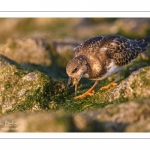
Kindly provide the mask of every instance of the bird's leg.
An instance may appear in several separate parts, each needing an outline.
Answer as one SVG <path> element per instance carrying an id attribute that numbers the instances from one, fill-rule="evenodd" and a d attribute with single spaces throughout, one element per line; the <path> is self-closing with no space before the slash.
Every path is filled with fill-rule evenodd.
<path id="1" fill-rule="evenodd" d="M 108 89 L 113 86 L 116 86 L 117 84 L 118 83 L 112 82 L 111 83 L 107 85 L 100 88 L 100 90 L 104 90 Z"/>
<path id="2" fill-rule="evenodd" d="M 113 86 L 116 86 L 118 81 L 120 80 L 120 72 L 117 73 L 117 78 L 115 79 L 116 80 L 107 85 L 100 88 L 100 90 L 104 90 L 108 89 Z"/>
<path id="3" fill-rule="evenodd" d="M 120 71 L 117 73 L 117 77 L 114 82 L 116 83 L 120 81 L 121 78 Z"/>
<path id="4" fill-rule="evenodd" d="M 77 99 L 81 99 L 84 98 L 89 95 L 90 96 L 92 96 L 94 93 L 94 88 L 98 85 L 99 81 L 96 81 L 94 84 L 89 90 L 82 94 L 73 98 Z"/>

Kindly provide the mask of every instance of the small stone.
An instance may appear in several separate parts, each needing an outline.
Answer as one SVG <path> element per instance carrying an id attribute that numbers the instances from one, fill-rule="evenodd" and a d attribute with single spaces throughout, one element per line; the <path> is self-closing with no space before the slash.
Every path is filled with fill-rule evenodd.
<path id="1" fill-rule="evenodd" d="M 18 92 L 18 96 L 20 97 L 24 95 L 26 91 L 26 89 L 22 89 L 22 90 Z"/>
<path id="2" fill-rule="evenodd" d="M 32 72 L 23 77 L 23 80 L 30 81 L 31 81 L 37 78 L 37 74 L 34 72 Z"/>

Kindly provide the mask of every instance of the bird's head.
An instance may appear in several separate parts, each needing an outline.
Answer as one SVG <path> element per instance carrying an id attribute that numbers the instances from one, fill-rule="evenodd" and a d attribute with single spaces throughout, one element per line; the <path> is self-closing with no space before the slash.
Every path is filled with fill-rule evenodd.
<path id="1" fill-rule="evenodd" d="M 77 86 L 80 80 L 83 76 L 84 75 L 87 73 L 87 61 L 83 56 L 80 56 L 76 57 L 69 61 L 69 62 L 66 68 L 66 73 L 67 73 L 69 77 L 67 87 L 68 88 L 71 83 L 72 82 L 75 87 L 75 95 L 77 92 Z"/>

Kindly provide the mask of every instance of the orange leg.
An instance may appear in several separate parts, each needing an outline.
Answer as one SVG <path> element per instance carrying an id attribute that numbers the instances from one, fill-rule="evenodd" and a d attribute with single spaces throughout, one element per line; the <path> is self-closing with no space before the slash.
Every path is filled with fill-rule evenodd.
<path id="1" fill-rule="evenodd" d="M 92 96 L 94 93 L 94 88 L 98 85 L 99 81 L 96 81 L 94 84 L 89 90 L 82 94 L 73 98 L 77 99 L 81 99 L 86 97 L 87 96 Z"/>
<path id="2" fill-rule="evenodd" d="M 104 90 L 108 89 L 113 86 L 116 86 L 118 84 L 115 82 L 111 82 L 111 83 L 101 88 L 100 89 L 100 90 Z"/>

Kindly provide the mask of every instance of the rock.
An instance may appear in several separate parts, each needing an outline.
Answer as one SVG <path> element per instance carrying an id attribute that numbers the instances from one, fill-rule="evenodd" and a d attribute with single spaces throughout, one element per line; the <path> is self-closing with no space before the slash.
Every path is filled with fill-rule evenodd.
<path id="1" fill-rule="evenodd" d="M 140 36 L 138 37 L 142 36 L 140 37 L 144 36 L 145 33 L 146 35 L 146 30 L 149 29 L 149 24 L 150 20 L 149 19 L 135 18 L 129 19 L 131 18 L 120 18 L 122 19 L 117 19 L 115 22 L 115 24 L 120 32 L 121 32 L 128 35 L 129 36 Z M 137 31 L 141 30 L 140 31 L 140 32 Z M 142 29 L 141 27 L 142 25 Z"/>
<path id="2" fill-rule="evenodd" d="M 24 111 L 36 111 L 49 108 L 50 103 L 53 99 L 53 95 L 57 96 L 57 95 L 61 94 L 65 87 L 63 83 L 57 81 L 50 78 L 44 74 L 38 71 L 32 71 L 32 72 L 25 70 L 20 67 L 20 65 L 1 55 L 0 56 L 0 114 L 4 114 L 9 112 Z"/>
<path id="3" fill-rule="evenodd" d="M 71 116 L 61 112 L 62 113 L 40 113 L 36 112 L 38 113 L 16 113 L 8 115 L 1 117 L 0 128 L 0 132 L 37 132 L 65 132 L 74 131 L 76 130 L 73 124 L 73 122 Z"/>
<path id="4" fill-rule="evenodd" d="M 1 44 L 0 47 L 0 54 L 1 54 L 14 61 L 20 64 L 25 69 L 30 69 L 34 70 L 36 69 L 54 78 L 67 77 L 66 73 L 65 72 L 65 68 L 69 60 L 73 57 L 72 50 L 77 44 L 75 41 L 69 38 L 63 41 L 61 40 L 54 41 L 50 40 L 45 40 L 44 38 L 40 37 L 37 37 L 33 38 L 9 38 L 6 42 L 5 44 Z"/>
<path id="5" fill-rule="evenodd" d="M 138 132 L 138 131 L 142 132 L 146 131 L 149 132 L 150 130 L 150 99 L 146 99 L 144 100 L 135 100 L 128 102 L 120 104 L 115 104 L 105 108 L 91 111 L 84 111 L 80 113 L 74 114 L 70 114 L 62 111 L 58 112 L 38 112 L 22 113 L 20 112 L 4 115 L 0 117 L 0 131 L 5 132 L 61 132 L 115 132 Z"/>
<path id="6" fill-rule="evenodd" d="M 1 45 L 0 46 L 0 54 L 1 54 L 19 63 L 29 63 L 38 65 L 42 65 L 49 66 L 51 63 L 50 56 L 50 52 L 48 48 L 48 44 L 41 38 L 29 38 L 23 39 L 18 38 L 14 39 L 8 39 L 5 44 Z"/>
<path id="7" fill-rule="evenodd" d="M 150 66 L 146 67 L 145 67 L 133 72 L 130 76 L 119 84 L 114 90 L 111 94 L 110 97 L 109 101 L 112 101 L 116 99 L 121 98 L 121 97 L 130 99 L 137 98 L 150 97 Z"/>
<path id="8" fill-rule="evenodd" d="M 120 104 L 115 104 L 105 108 L 92 111 L 86 111 L 79 113 L 76 115 L 74 115 L 74 121 L 77 128 L 80 131 L 91 131 L 91 129 L 89 130 L 89 126 L 87 125 L 91 125 L 90 127 L 96 128 L 95 129 L 96 131 L 115 132 L 134 132 L 139 131 L 143 132 L 146 131 L 150 131 L 150 115 L 149 117 L 150 109 L 150 99 L 144 99 L 146 100 L 141 99 L 143 100 L 135 100 L 128 102 Z M 96 127 L 95 125 L 96 123 Z"/>
<path id="9" fill-rule="evenodd" d="M 125 132 L 150 132 L 150 119 L 146 119 L 148 120 L 140 121 L 132 125 L 128 126 L 125 130 Z"/>
<path id="10" fill-rule="evenodd" d="M 150 99 L 143 99 L 139 100 L 135 100 L 128 102 L 120 104 L 115 104 L 105 108 L 94 111 L 88 112 L 83 112 L 79 115 L 85 116 L 83 115 L 86 115 L 86 117 L 90 117 L 91 119 L 101 123 L 104 127 L 104 130 L 110 132 L 117 132 L 130 131 L 128 130 L 133 131 L 138 130 L 134 128 L 136 127 L 138 122 L 140 122 L 143 124 L 143 128 L 141 128 L 141 131 L 145 131 L 144 123 L 148 120 L 150 119 L 149 112 L 150 114 Z M 131 126 L 132 128 L 129 127 Z M 148 127 L 147 130 L 149 129 Z M 149 125 L 146 126 L 149 126 L 150 124 Z"/>

